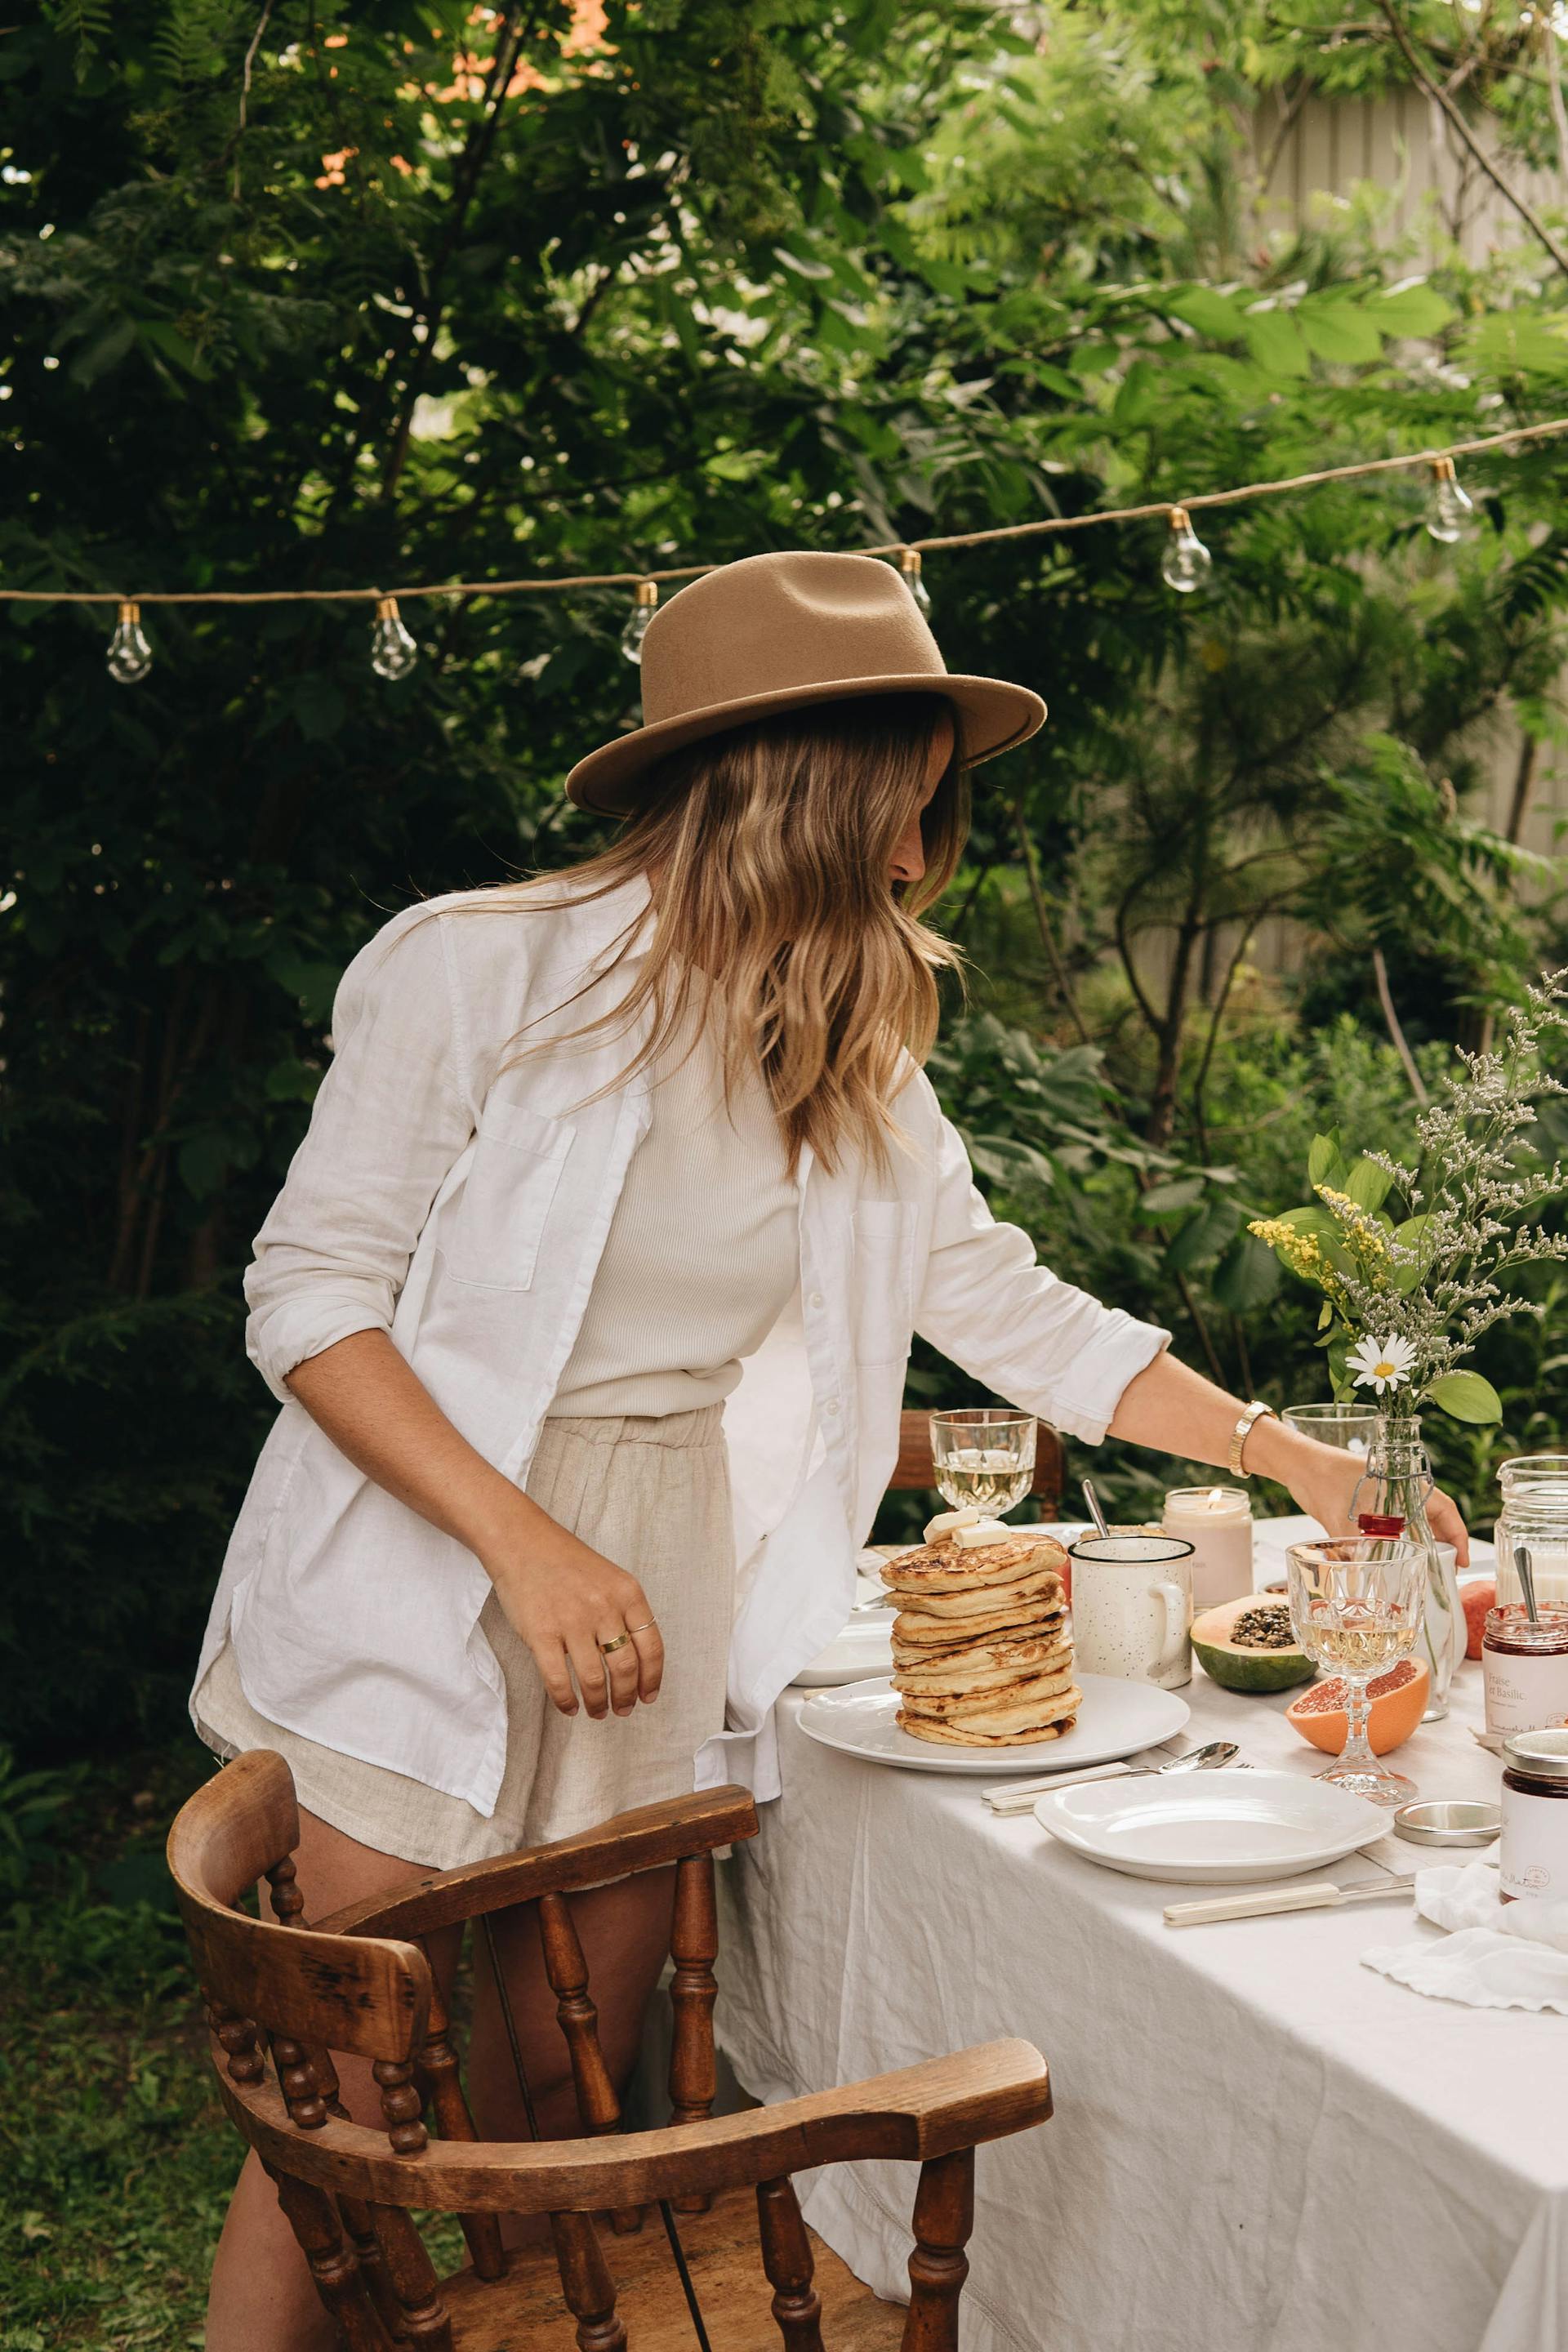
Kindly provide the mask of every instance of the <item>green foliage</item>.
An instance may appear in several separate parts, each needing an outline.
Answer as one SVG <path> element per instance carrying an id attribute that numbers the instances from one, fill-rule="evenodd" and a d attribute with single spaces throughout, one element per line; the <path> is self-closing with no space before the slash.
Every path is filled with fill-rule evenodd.
<path id="1" fill-rule="evenodd" d="M 213 0 L 50 0 L 0 43 L 9 122 L 0 260 L 8 499 L 0 551 L 8 587 L 317 589 L 627 569 L 793 543 L 847 547 L 1182 496 L 1542 418 L 1568 398 L 1563 293 L 1525 258 L 1413 282 L 1378 242 L 1375 207 L 1282 236 L 1261 223 L 1246 110 L 1254 93 L 1316 55 L 1317 3 L 1292 30 L 1194 1 L 1047 10 L 1022 29 L 989 7 L 851 0 L 827 19 L 788 0 L 501 11 L 464 39 L 426 11 Z M 573 760 L 635 719 L 636 678 L 616 650 L 623 595 L 409 601 L 421 663 L 392 688 L 369 674 L 363 606 L 147 607 L 157 667 L 133 689 L 105 676 L 100 608 L 5 604 L 0 651 L 12 745 L 0 971 L 8 1024 L 0 1141 L 18 1179 L 0 1203 L 0 1463 L 28 1573 L 0 1601 L 12 1734 L 68 1751 L 170 1718 L 269 1402 L 240 1353 L 239 1276 L 325 1067 L 331 983 L 370 929 L 409 896 L 570 859 L 597 837 L 558 790 Z M 979 782 L 970 913 L 1007 939 L 991 982 L 1004 1027 L 1030 1045 L 967 1045 L 943 1077 L 998 1192 L 1020 1199 L 1060 1263 L 1169 1318 L 1198 1360 L 1256 1386 L 1250 1339 L 1294 1347 L 1294 1307 L 1245 1223 L 1284 1197 L 1273 1144 L 1300 1123 L 1282 1073 L 1316 1050 L 1289 1031 L 1252 1050 L 1248 944 L 1275 918 L 1307 929 L 1326 1003 L 1372 1015 L 1371 950 L 1436 1010 L 1415 1042 L 1493 1018 L 1535 955 L 1519 856 L 1464 816 L 1479 734 L 1510 709 L 1550 740 L 1568 573 L 1554 541 L 1564 454 L 1550 445 L 1469 470 L 1487 527 L 1472 547 L 1437 551 L 1420 530 L 1420 481 L 1395 476 L 1205 515 L 1215 585 L 1184 602 L 1158 582 L 1159 524 L 986 545 L 927 565 L 947 661 L 1039 685 L 1051 727 Z M 1489 35 L 1465 89 L 1523 142 L 1540 107 L 1514 89 L 1532 56 Z M 1021 885 L 1019 823 L 1037 855 L 1048 943 Z M 1396 70 L 1359 35 L 1322 76 Z"/>
<path id="2" fill-rule="evenodd" d="M 1311 1203 L 1253 1223 L 1251 1234 L 1323 1297 L 1318 1333 L 1337 1396 L 1346 1399 L 1375 1375 L 1380 1396 L 1386 1381 L 1406 1412 L 1431 1403 L 1466 1423 L 1500 1423 L 1503 1404 L 1491 1382 L 1472 1369 L 1454 1369 L 1485 1334 L 1510 1317 L 1545 1312 L 1522 1286 L 1527 1271 L 1545 1269 L 1568 1254 L 1568 1239 L 1543 1218 L 1568 1193 L 1568 1174 L 1552 1139 L 1565 1087 L 1542 1064 L 1543 1052 L 1568 1025 L 1568 972 L 1549 973 L 1508 1016 L 1500 1049 L 1465 1056 L 1412 1121 L 1411 1166 L 1388 1152 L 1347 1160 L 1338 1130 L 1315 1136 L 1306 1160 Z M 1383 1205 L 1393 1198 L 1399 1219 Z"/>

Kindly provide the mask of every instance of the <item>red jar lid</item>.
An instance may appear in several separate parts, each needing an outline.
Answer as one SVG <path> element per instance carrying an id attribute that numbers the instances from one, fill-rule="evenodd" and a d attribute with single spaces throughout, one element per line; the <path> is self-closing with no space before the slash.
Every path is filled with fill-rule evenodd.
<path id="1" fill-rule="evenodd" d="M 1403 1516 L 1363 1513 L 1358 1517 L 1358 1527 L 1363 1535 L 1373 1538 L 1396 1538 L 1405 1532 L 1406 1523 Z"/>

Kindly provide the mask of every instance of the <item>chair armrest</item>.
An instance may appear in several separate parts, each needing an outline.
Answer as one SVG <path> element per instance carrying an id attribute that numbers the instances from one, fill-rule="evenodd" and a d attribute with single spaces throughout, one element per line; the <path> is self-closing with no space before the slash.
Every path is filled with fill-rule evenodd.
<path id="1" fill-rule="evenodd" d="M 1041 2054 L 1026 2042 L 999 2041 L 827 2092 L 710 2120 L 624 2137 L 545 2143 L 488 2144 L 432 2140 L 417 2157 L 397 2158 L 379 2131 L 334 2119 L 309 2134 L 293 2128 L 271 2077 L 251 2087 L 231 2083 L 215 2043 L 220 2093 L 234 2119 L 268 2164 L 334 2191 L 419 2209 L 524 2214 L 617 2209 L 777 2178 L 828 2163 L 878 2156 L 921 2161 L 1032 2127 L 1052 2113 L 1048 2074 Z"/>
<path id="2" fill-rule="evenodd" d="M 414 1937 L 554 1892 L 569 1893 L 688 1857 L 758 1833 L 755 1808 L 750 1790 L 731 1785 L 628 1811 L 588 1831 L 535 1848 L 413 1878 L 405 1887 L 343 1907 L 311 1925 L 327 1933 Z"/>

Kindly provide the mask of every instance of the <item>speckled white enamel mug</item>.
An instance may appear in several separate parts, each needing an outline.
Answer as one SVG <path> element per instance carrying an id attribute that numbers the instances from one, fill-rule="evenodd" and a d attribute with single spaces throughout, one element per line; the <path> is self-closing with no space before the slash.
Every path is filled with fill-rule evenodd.
<path id="1" fill-rule="evenodd" d="M 1071 1614 L 1076 1662 L 1079 1671 L 1146 1681 L 1169 1690 L 1191 1682 L 1192 1543 L 1160 1534 L 1082 1537 L 1071 1546 Z"/>

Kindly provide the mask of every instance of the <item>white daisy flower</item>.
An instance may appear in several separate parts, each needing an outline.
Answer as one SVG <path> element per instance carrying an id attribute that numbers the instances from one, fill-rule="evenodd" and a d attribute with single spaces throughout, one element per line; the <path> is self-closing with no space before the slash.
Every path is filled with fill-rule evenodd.
<path id="1" fill-rule="evenodd" d="M 1363 1338 L 1349 1354 L 1347 1366 L 1354 1371 L 1353 1386 L 1371 1385 L 1379 1395 L 1408 1380 L 1416 1351 L 1412 1342 L 1401 1337 L 1392 1336 L 1385 1339 Z"/>

